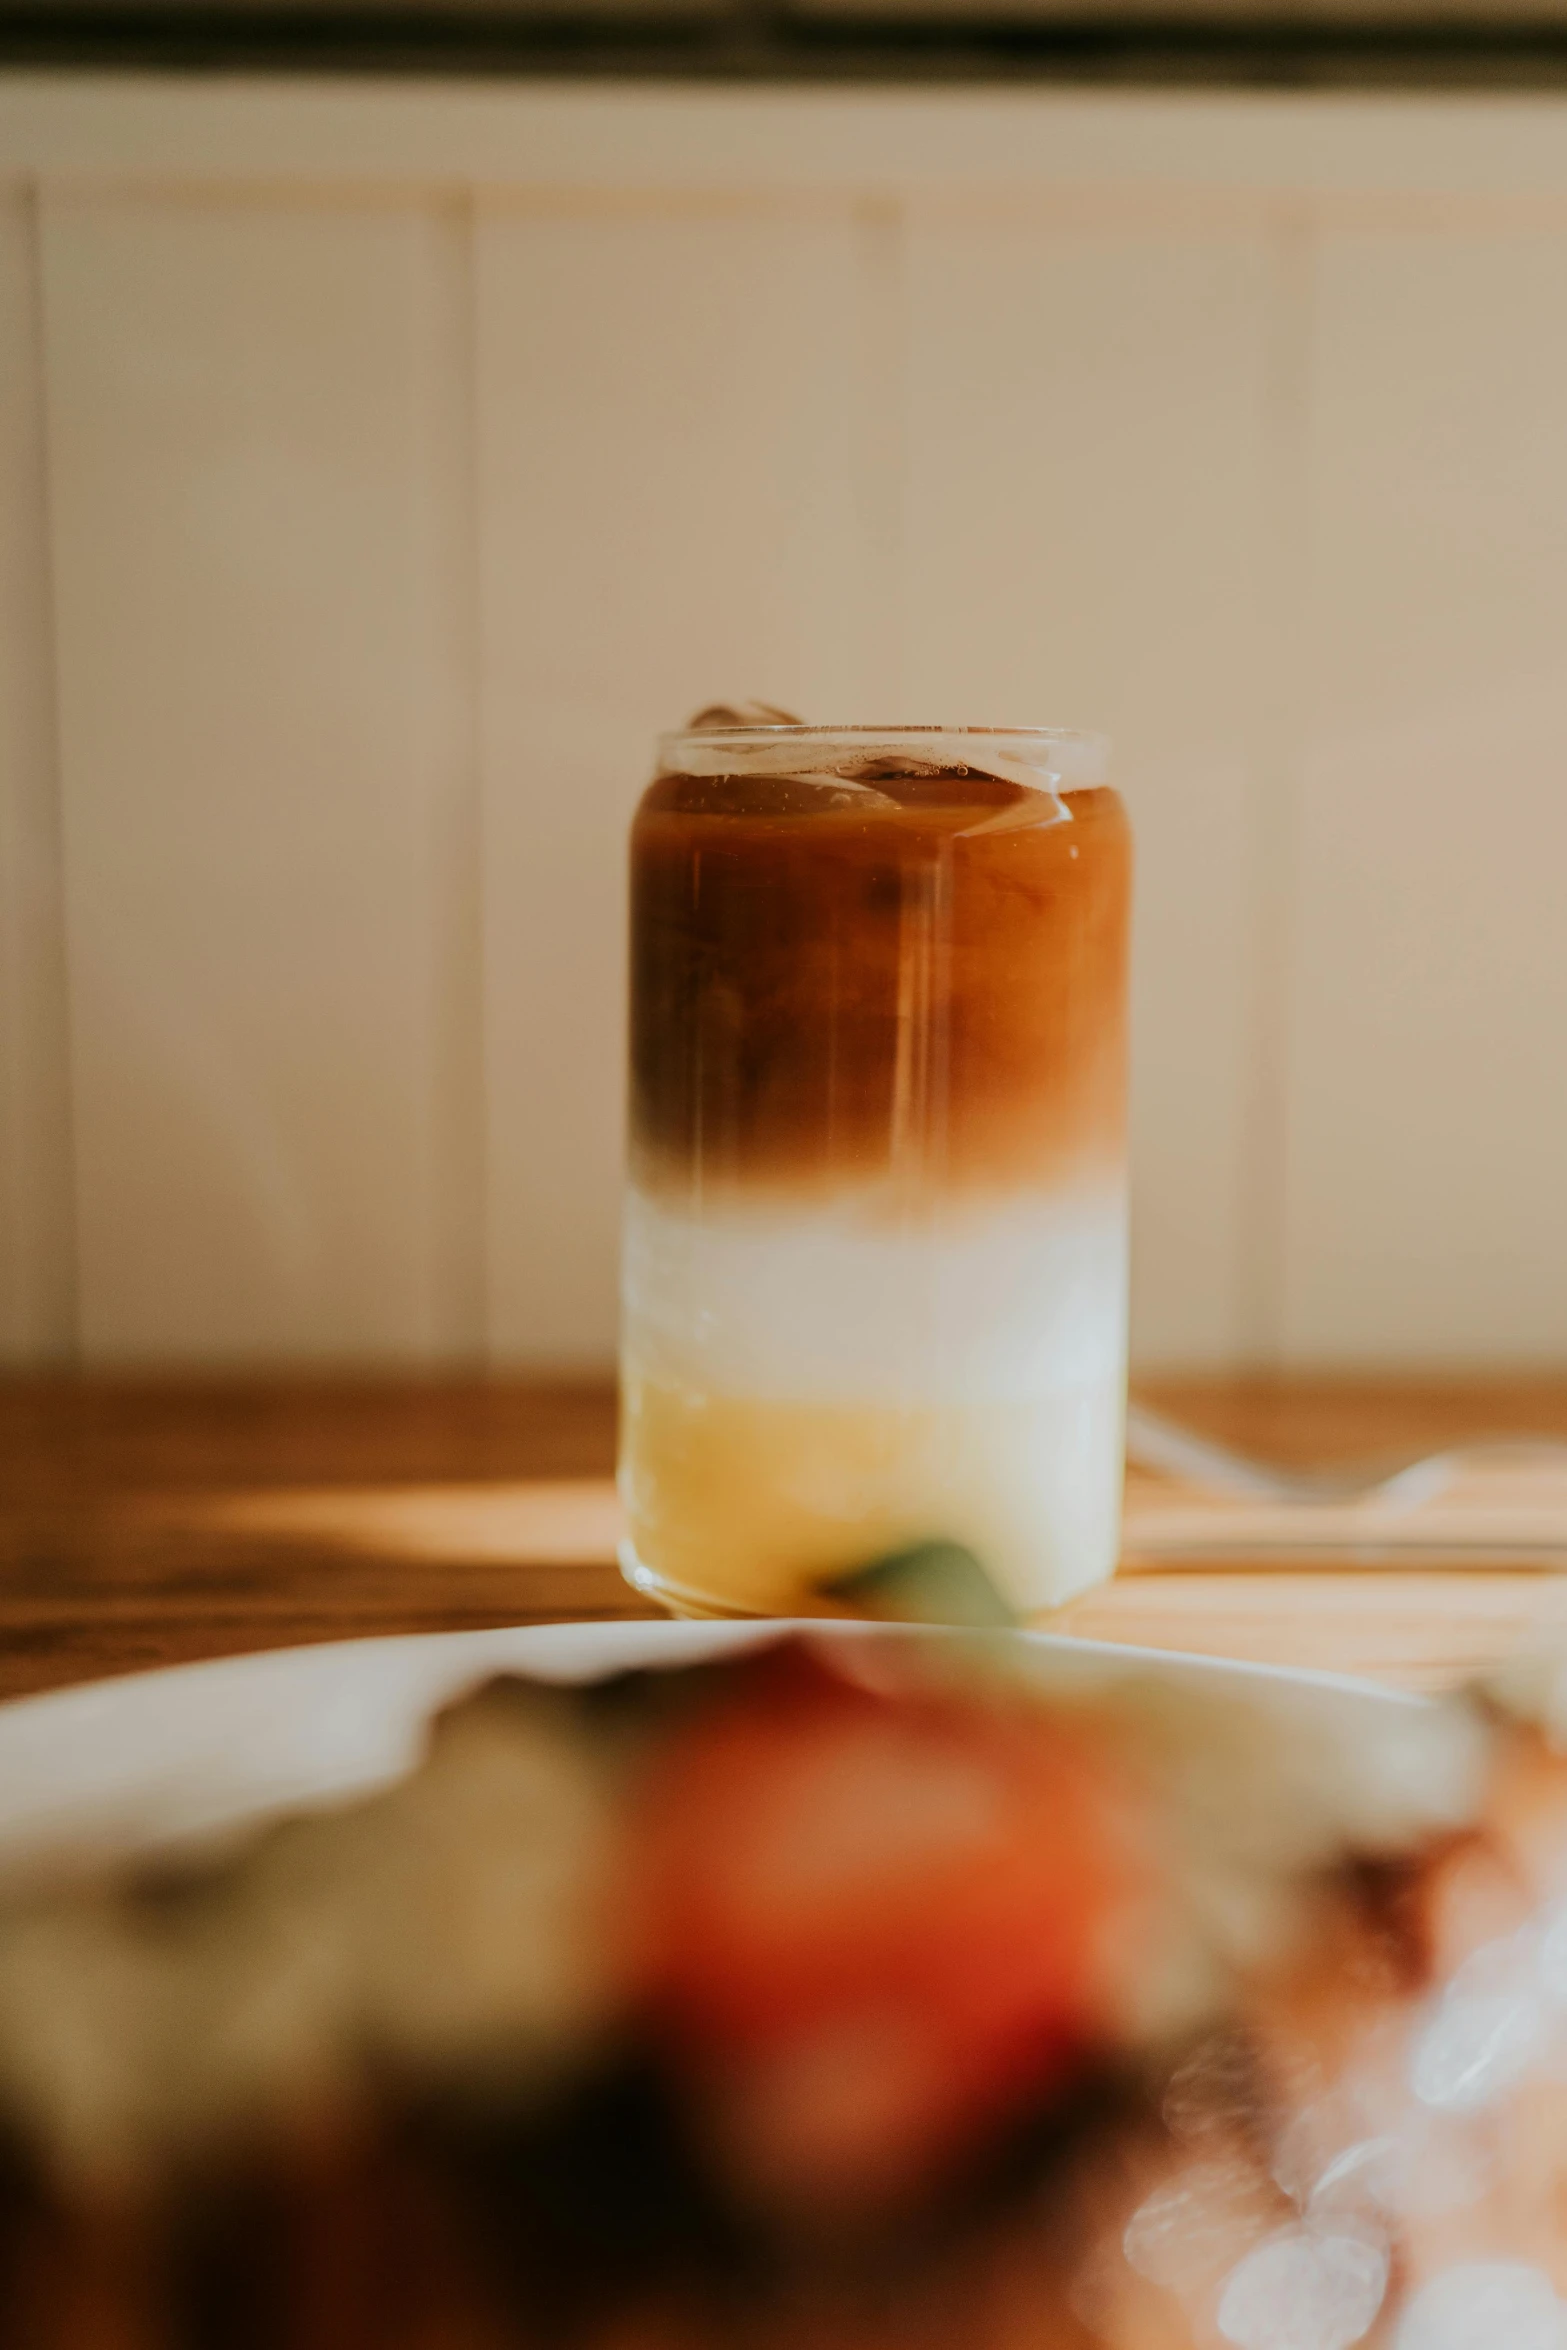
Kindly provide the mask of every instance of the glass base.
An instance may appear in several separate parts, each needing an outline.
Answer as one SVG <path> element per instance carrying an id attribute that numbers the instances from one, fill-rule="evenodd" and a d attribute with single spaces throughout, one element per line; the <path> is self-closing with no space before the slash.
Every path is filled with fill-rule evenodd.
<path id="1" fill-rule="evenodd" d="M 617 1546 L 617 1559 L 623 1578 L 641 1596 L 653 1602 L 677 1619 L 698 1621 L 769 1622 L 872 1620 L 856 1609 L 801 1595 L 785 1616 L 698 1592 L 662 1577 L 639 1559 L 629 1538 Z M 1038 1608 L 1019 1618 L 1019 1629 L 1048 1628 L 1065 1602 Z M 903 1619 L 891 1617 L 879 1620 L 895 1623 Z"/>
<path id="2" fill-rule="evenodd" d="M 624 1580 L 642 1596 L 664 1608 L 673 1617 L 688 1620 L 745 1621 L 794 1620 L 804 1617 L 841 1616 L 845 1611 L 803 1602 L 785 1618 L 769 1617 L 768 1612 L 694 1591 L 665 1579 L 639 1559 L 629 1539 L 619 1544 L 616 1555 Z"/>

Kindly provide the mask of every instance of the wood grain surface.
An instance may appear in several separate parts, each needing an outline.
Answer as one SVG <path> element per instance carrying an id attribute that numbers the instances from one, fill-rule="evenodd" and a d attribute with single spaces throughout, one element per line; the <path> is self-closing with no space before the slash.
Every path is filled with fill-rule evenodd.
<path id="1" fill-rule="evenodd" d="M 614 1393 L 604 1383 L 235 1378 L 131 1381 L 17 1380 L 0 1383 L 0 1696 L 188 1660 L 333 1638 L 648 1613 L 615 1570 Z M 1480 1565 L 1457 1571 L 1302 1571 L 1197 1565 L 1127 1573 L 1051 1618 L 1054 1627 L 1085 1636 L 1363 1673 L 1414 1687 L 1447 1685 L 1537 1637 L 1567 1637 L 1567 1575 Z M 1233 1379 L 1150 1384 L 1147 1399 L 1211 1433 L 1284 1459 L 1331 1459 L 1518 1427 L 1567 1433 L 1567 1380 Z"/>

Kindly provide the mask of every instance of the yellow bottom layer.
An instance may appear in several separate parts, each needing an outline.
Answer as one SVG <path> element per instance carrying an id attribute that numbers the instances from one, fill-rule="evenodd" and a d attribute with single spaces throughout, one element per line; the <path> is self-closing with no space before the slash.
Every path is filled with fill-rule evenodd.
<path id="1" fill-rule="evenodd" d="M 699 1607 L 761 1613 L 809 1612 L 819 1583 L 915 1541 L 944 1537 L 970 1547 L 1020 1614 L 1052 1606 L 1113 1572 L 1118 1541 L 1122 1427 L 1120 1394 L 1101 1384 L 1020 1402 L 920 1407 L 808 1404 L 709 1394 L 650 1381 L 630 1370 L 625 1386 L 621 1478 L 636 1565 L 650 1582 Z"/>

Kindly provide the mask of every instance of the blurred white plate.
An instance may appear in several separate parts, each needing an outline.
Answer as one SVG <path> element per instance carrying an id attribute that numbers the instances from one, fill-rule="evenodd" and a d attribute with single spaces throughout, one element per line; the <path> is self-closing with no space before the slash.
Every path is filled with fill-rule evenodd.
<path id="1" fill-rule="evenodd" d="M 590 1680 L 632 1668 L 670 1666 L 764 1642 L 779 1625 L 631 1621 L 550 1625 L 446 1635 L 390 1637 L 257 1654 L 111 1680 L 0 1705 L 0 1871 L 8 1880 L 210 1838 L 284 1808 L 336 1799 L 386 1783 L 409 1767 L 434 1709 L 497 1670 L 516 1669 L 545 1679 Z M 1279 1714 L 1282 1734 L 1304 1708 L 1313 1717 L 1343 1715 L 1347 1732 L 1365 1711 L 1422 1702 L 1345 1678 L 1020 1632 L 1067 1675 L 1103 1678 L 1149 1670 L 1232 1689 L 1241 1680 Z M 857 1638 L 888 1626 L 816 1622 L 802 1628 L 823 1636 Z"/>

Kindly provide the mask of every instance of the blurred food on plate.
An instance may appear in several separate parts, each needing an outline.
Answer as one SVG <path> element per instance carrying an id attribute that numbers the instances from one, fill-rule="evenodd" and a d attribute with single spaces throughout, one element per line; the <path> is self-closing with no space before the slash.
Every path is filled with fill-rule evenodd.
<path id="1" fill-rule="evenodd" d="M 1288 1720 L 1242 1677 L 1226 1692 L 1123 1664 L 1063 1685 L 1026 1640 L 868 1630 L 778 1640 L 716 1660 L 569 1689 L 511 1676 L 478 1688 L 436 1720 L 420 1766 L 383 1794 L 282 1818 L 219 1851 L 15 1890 L 0 1906 L 0 2309 L 28 2350 L 183 2350 L 209 2344 L 376 2350 L 721 2350 L 1019 2350 L 1027 2343 L 1121 2350 L 1561 2349 L 1567 2309 L 1567 1680 L 1537 1665 L 1483 1695 Z"/>

